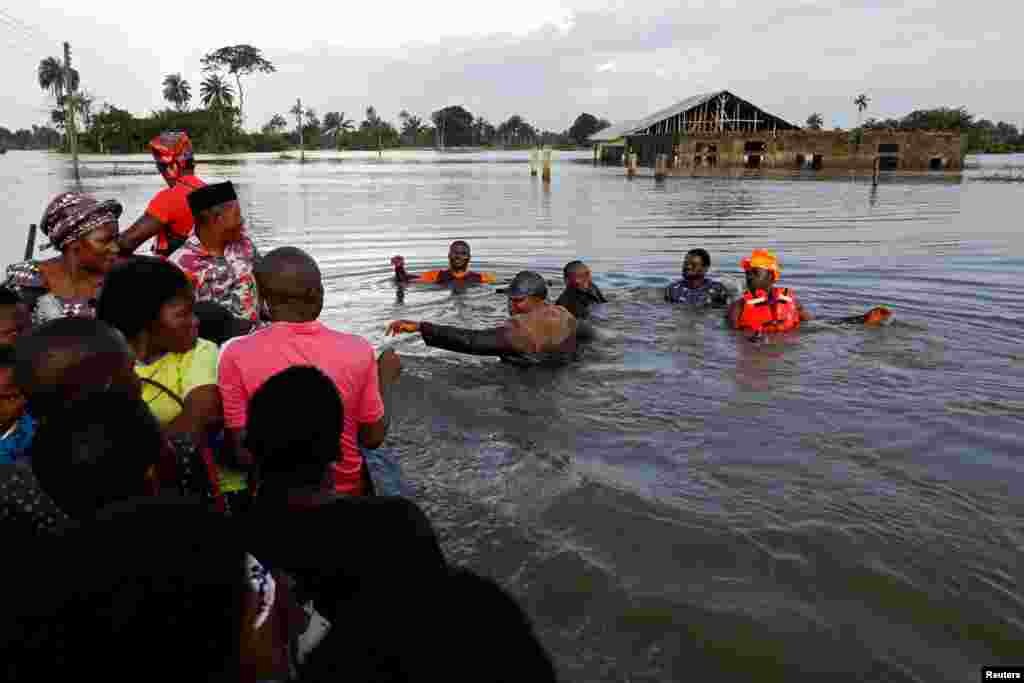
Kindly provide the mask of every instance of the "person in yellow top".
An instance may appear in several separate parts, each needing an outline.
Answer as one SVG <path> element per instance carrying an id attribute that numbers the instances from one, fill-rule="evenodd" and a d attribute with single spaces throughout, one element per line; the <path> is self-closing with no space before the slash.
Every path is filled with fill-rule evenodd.
<path id="1" fill-rule="evenodd" d="M 136 355 L 135 371 L 142 383 L 142 396 L 166 434 L 186 436 L 197 446 L 205 445 L 222 427 L 223 419 L 221 398 L 217 384 L 219 348 L 213 342 L 198 337 L 198 321 L 194 314 L 194 296 L 191 284 L 184 272 L 171 263 L 157 257 L 139 256 L 116 266 L 105 283 L 97 305 L 97 317 L 122 332 Z M 245 473 L 221 465 L 219 474 L 222 493 L 230 493 L 245 488 Z"/>
<path id="2" fill-rule="evenodd" d="M 421 274 L 410 274 L 405 269 L 405 258 L 399 255 L 392 258 L 391 262 L 394 267 L 396 280 L 401 283 L 428 283 L 447 284 L 453 282 L 493 284 L 497 281 L 495 273 L 470 271 L 469 266 L 471 255 L 469 244 L 462 240 L 457 240 L 451 243 L 448 256 L 449 262 L 449 269 L 428 271 Z"/>

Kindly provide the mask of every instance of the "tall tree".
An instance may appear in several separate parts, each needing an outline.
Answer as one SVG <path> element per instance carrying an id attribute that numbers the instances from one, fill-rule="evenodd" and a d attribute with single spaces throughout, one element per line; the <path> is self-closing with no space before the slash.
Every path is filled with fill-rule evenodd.
<path id="1" fill-rule="evenodd" d="M 250 45 L 244 44 L 226 46 L 205 55 L 201 60 L 205 71 L 214 72 L 225 70 L 235 77 L 239 96 L 239 117 L 244 127 L 244 94 L 241 81 L 241 76 L 248 76 L 254 73 L 272 73 L 276 71 L 276 67 L 268 60 L 263 57 L 261 50 Z"/>
<path id="2" fill-rule="evenodd" d="M 79 73 L 76 69 L 65 70 L 63 61 L 58 58 L 50 56 L 40 61 L 37 71 L 38 83 L 43 90 L 53 94 L 60 109 L 60 120 L 58 125 L 61 129 L 68 117 L 69 111 L 65 96 L 76 91 L 79 85 Z M 52 117 L 56 124 L 56 119 Z"/>
<path id="3" fill-rule="evenodd" d="M 163 95 L 164 99 L 173 104 L 178 112 L 183 111 L 187 108 L 192 96 L 190 83 L 179 74 L 167 74 L 163 81 Z"/>
<path id="4" fill-rule="evenodd" d="M 399 118 L 402 123 L 401 136 L 409 144 L 415 145 L 421 132 L 425 127 L 421 118 L 411 114 L 407 110 L 402 110 L 399 114 Z"/>
<path id="5" fill-rule="evenodd" d="M 232 86 L 217 74 L 211 74 L 202 82 L 200 90 L 200 97 L 203 104 L 209 111 L 213 113 L 223 136 L 225 126 L 225 113 L 233 106 L 234 96 Z"/>
<path id="6" fill-rule="evenodd" d="M 807 127 L 812 130 L 821 130 L 823 126 L 823 118 L 821 114 L 817 112 L 814 112 L 807 118 L 806 123 Z"/>
<path id="7" fill-rule="evenodd" d="M 582 144 L 591 136 L 597 133 L 601 129 L 602 120 L 588 113 L 583 112 L 579 115 L 568 131 L 569 137 L 576 141 L 577 144 Z"/>
<path id="8" fill-rule="evenodd" d="M 867 109 L 870 99 L 867 95 L 862 93 L 857 96 L 854 100 L 854 103 L 858 110 L 858 126 L 860 126 L 862 116 L 864 111 Z"/>
<path id="9" fill-rule="evenodd" d="M 439 137 L 438 142 L 441 147 L 473 144 L 473 130 L 474 116 L 462 106 L 450 106 L 432 113 L 431 119 L 435 126 Z"/>
<path id="10" fill-rule="evenodd" d="M 519 115 L 513 115 L 498 127 L 497 133 L 506 145 L 512 145 L 523 144 L 535 140 L 537 136 L 536 130 Z"/>

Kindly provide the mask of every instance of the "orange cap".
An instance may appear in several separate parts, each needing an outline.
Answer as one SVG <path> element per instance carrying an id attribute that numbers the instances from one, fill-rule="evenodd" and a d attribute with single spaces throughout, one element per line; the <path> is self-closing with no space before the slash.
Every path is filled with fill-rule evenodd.
<path id="1" fill-rule="evenodd" d="M 754 249 L 750 258 L 742 258 L 741 265 L 744 271 L 754 268 L 761 268 L 769 270 L 773 272 L 773 281 L 778 279 L 781 268 L 778 263 L 776 256 L 766 250 L 760 249 Z"/>

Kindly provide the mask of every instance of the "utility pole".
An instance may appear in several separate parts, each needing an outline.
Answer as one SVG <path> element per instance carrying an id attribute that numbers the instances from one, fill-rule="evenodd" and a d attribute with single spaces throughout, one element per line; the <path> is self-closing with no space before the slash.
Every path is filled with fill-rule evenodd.
<path id="1" fill-rule="evenodd" d="M 80 176 L 77 149 L 77 137 L 74 112 L 75 102 L 72 90 L 72 75 L 70 45 L 66 40 L 63 44 L 64 52 L 64 81 L 66 93 L 65 120 L 73 162 L 75 180 L 80 183 Z"/>
<path id="2" fill-rule="evenodd" d="M 304 128 L 303 123 L 304 115 L 304 111 L 301 104 L 301 98 L 297 98 L 296 113 L 298 121 L 300 144 L 300 163 L 304 163 Z"/>

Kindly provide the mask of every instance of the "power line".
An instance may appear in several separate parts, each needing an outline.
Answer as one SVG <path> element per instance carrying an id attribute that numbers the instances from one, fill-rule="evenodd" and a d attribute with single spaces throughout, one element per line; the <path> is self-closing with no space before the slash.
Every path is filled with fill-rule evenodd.
<path id="1" fill-rule="evenodd" d="M 36 27 L 26 23 L 11 14 L 6 10 L 0 8 L 0 18 L 4 18 L 24 32 L 30 35 L 34 33 L 36 37 L 45 41 L 49 41 L 50 39 L 47 35 L 43 33 Z"/>

